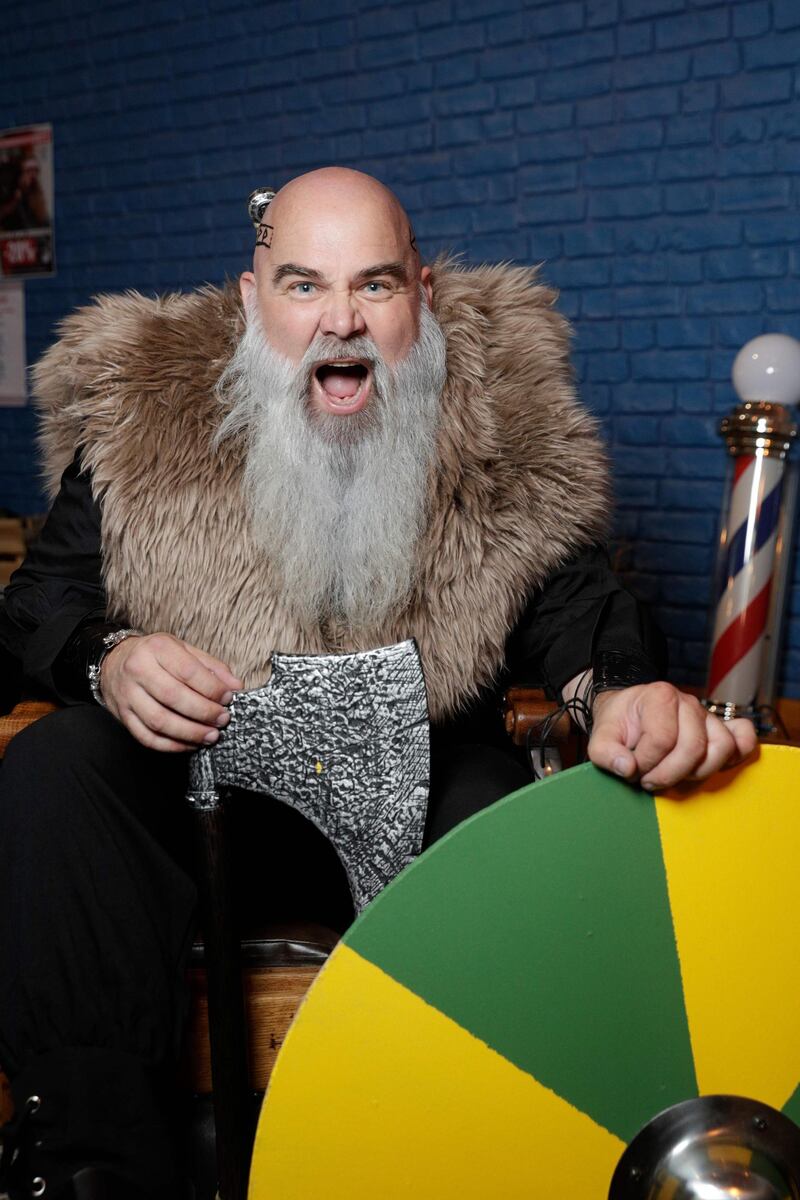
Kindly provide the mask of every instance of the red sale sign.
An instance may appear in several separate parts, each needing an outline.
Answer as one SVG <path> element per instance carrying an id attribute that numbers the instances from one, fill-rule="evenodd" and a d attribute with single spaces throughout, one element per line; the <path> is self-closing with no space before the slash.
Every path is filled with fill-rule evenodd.
<path id="1" fill-rule="evenodd" d="M 0 132 L 0 277 L 21 277 L 50 274 L 54 272 L 52 127 L 48 124 L 13 129 Z"/>

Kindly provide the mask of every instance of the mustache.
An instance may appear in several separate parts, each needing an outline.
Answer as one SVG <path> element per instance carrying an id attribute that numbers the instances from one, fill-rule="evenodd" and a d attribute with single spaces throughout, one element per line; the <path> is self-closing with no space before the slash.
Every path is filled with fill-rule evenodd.
<path id="1" fill-rule="evenodd" d="M 382 355 L 372 339 L 362 336 L 351 339 L 345 345 L 338 337 L 326 335 L 318 335 L 308 347 L 298 367 L 298 374 L 308 386 L 314 373 L 322 364 L 357 361 L 368 367 L 374 374 L 376 369 L 383 366 Z"/>

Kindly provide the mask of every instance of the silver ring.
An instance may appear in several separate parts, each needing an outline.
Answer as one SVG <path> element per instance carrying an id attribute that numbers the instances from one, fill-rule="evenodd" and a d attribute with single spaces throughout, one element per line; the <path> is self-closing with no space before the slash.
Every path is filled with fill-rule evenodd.
<path id="1" fill-rule="evenodd" d="M 32 1181 L 31 1195 L 35 1197 L 40 1197 L 45 1193 L 46 1187 L 46 1182 L 42 1177 L 36 1176 Z"/>

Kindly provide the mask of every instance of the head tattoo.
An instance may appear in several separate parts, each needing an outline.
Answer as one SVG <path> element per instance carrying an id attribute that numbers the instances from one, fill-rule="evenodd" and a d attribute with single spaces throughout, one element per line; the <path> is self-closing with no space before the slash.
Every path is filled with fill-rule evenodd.
<path id="1" fill-rule="evenodd" d="M 256 230 L 256 246 L 270 247 L 273 233 L 273 227 L 263 221 L 264 214 L 277 193 L 275 188 L 268 187 L 254 189 L 248 199 L 248 215 Z"/>

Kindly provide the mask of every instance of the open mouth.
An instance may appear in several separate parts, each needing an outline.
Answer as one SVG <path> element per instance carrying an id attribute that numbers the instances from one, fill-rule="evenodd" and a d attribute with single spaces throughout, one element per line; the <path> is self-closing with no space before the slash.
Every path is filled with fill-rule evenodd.
<path id="1" fill-rule="evenodd" d="M 329 360 L 318 365 L 313 372 L 313 391 L 316 404 L 325 411 L 343 415 L 358 412 L 364 407 L 368 399 L 371 386 L 372 373 L 368 363 L 363 360 Z"/>

